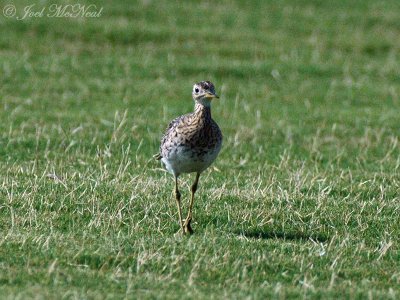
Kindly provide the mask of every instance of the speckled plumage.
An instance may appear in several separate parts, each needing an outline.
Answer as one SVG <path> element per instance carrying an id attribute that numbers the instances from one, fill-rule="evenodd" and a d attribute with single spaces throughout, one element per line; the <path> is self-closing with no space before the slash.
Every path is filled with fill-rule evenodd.
<path id="1" fill-rule="evenodd" d="M 161 141 L 160 149 L 160 153 L 154 156 L 162 161 L 168 171 L 174 175 L 175 179 L 175 191 L 178 204 L 179 213 L 179 217 L 183 233 L 192 233 L 193 231 L 190 226 L 192 206 L 195 192 L 200 174 L 209 167 L 216 158 L 221 148 L 222 142 L 222 134 L 217 124 L 211 117 L 211 100 L 218 97 L 215 93 L 214 85 L 208 81 L 203 81 L 194 85 L 192 95 L 195 102 L 195 107 L 194 112 L 179 117 L 173 120 L 169 125 Z M 190 204 L 188 217 L 183 225 L 182 223 L 180 201 L 180 196 L 177 179 L 180 174 L 196 172 L 196 179 L 192 187 L 192 196 Z"/>
<path id="2" fill-rule="evenodd" d="M 197 102 L 194 112 L 177 118 L 171 122 L 162 140 L 160 149 L 161 159 L 169 172 L 177 176 L 182 173 L 203 172 L 216 158 L 221 148 L 222 140 L 222 134 L 216 122 L 211 117 L 210 107 L 205 107 Z"/>
<path id="3" fill-rule="evenodd" d="M 217 156 L 221 148 L 222 142 L 222 134 L 216 122 L 211 117 L 211 107 L 196 101 L 194 113 L 187 114 L 174 119 L 169 125 L 161 141 L 160 152 L 160 157 L 169 172 L 178 177 L 182 173 L 189 173 L 196 172 L 200 173 L 210 166 Z M 210 81 L 197 83 L 203 87 L 207 87 L 215 95 L 214 86 Z"/>

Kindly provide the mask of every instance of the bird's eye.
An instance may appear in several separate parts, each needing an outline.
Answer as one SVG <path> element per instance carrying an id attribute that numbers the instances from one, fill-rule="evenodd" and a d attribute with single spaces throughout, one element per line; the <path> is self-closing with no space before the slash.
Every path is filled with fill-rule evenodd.
<path id="1" fill-rule="evenodd" d="M 198 93 L 199 91 L 199 89 L 197 88 L 195 88 L 195 93 Z"/>

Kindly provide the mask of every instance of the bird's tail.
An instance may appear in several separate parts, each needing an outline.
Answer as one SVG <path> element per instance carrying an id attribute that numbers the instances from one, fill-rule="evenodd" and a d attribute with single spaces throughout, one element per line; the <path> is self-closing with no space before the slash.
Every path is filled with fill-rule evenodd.
<path id="1" fill-rule="evenodd" d="M 157 160 L 161 160 L 162 156 L 161 153 L 156 153 L 158 154 L 153 155 L 153 158 Z"/>

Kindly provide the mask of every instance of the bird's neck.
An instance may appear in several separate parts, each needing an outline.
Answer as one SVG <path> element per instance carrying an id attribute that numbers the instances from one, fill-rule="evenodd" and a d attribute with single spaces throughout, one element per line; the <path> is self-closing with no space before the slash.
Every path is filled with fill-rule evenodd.
<path id="1" fill-rule="evenodd" d="M 207 105 L 207 106 L 197 102 L 195 104 L 194 115 L 198 118 L 202 119 L 211 120 L 211 109 L 210 105 Z"/>

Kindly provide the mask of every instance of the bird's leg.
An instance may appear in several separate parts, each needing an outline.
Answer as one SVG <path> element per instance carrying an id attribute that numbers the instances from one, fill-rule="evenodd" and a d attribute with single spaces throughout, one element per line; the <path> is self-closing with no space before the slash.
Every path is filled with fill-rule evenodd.
<path id="1" fill-rule="evenodd" d="M 178 208 L 179 220 L 180 227 L 181 229 L 183 234 L 185 234 L 185 233 L 182 220 L 181 203 L 181 195 L 178 188 L 178 177 L 175 177 L 175 195 L 177 203 Z"/>
<path id="2" fill-rule="evenodd" d="M 197 189 L 198 185 L 199 177 L 200 177 L 200 173 L 196 173 L 196 178 L 192 186 L 191 187 L 191 197 L 188 214 L 184 224 L 184 230 L 190 234 L 194 233 L 193 232 L 193 231 L 190 224 L 192 219 L 192 211 L 194 200 L 194 195 Z"/>

